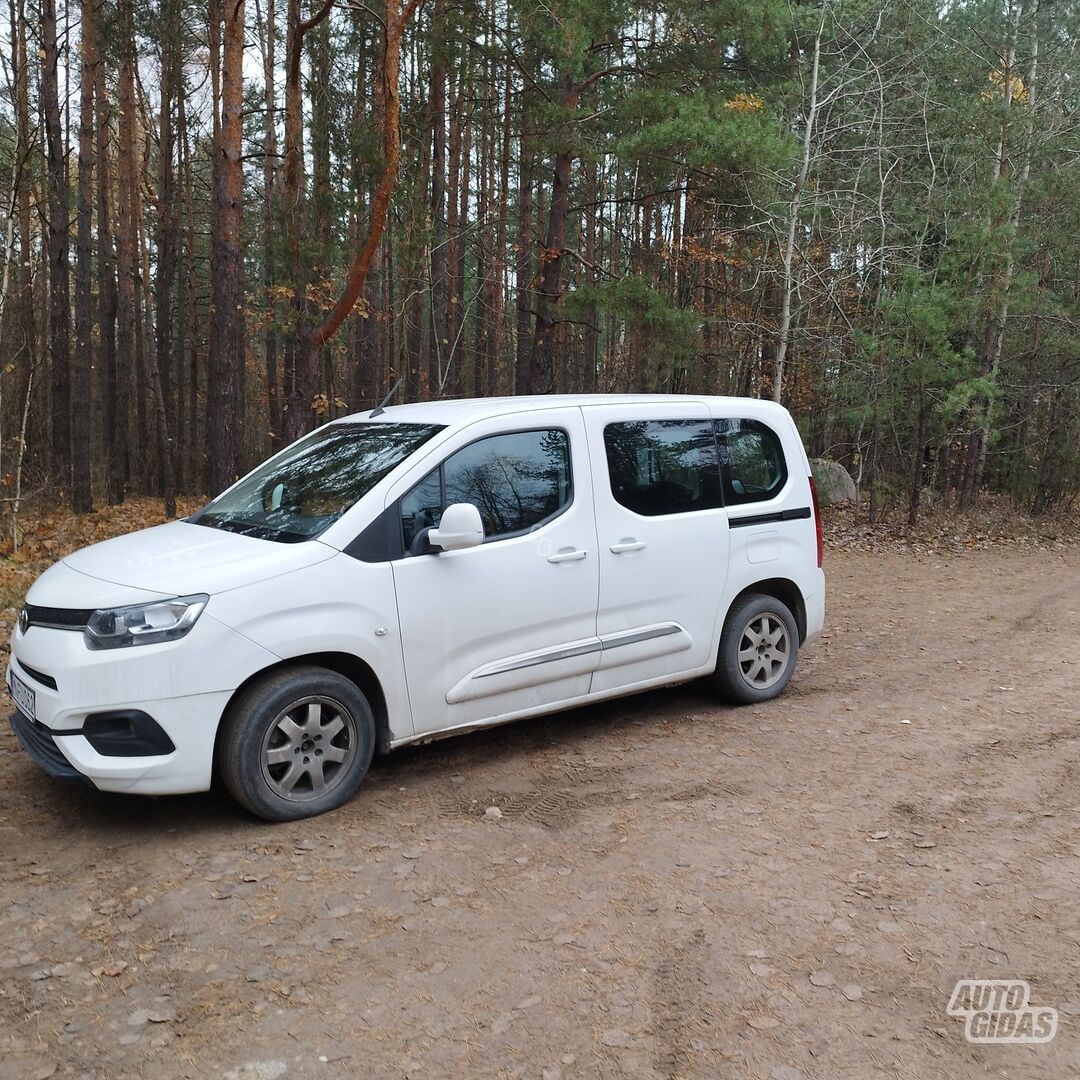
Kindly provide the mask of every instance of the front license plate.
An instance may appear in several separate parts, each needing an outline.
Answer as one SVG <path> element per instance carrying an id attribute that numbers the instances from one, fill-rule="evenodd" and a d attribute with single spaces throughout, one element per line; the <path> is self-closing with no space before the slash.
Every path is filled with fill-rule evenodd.
<path id="1" fill-rule="evenodd" d="M 36 720 L 36 698 L 35 691 L 28 687 L 13 673 L 9 671 L 9 690 L 12 697 L 21 711 L 31 720 Z"/>

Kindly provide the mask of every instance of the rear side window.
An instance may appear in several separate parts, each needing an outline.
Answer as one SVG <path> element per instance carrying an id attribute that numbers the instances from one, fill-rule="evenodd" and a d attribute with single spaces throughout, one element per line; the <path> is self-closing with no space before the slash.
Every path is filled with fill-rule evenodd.
<path id="1" fill-rule="evenodd" d="M 727 505 L 736 505 L 768 500 L 779 493 L 787 480 L 787 469 L 780 440 L 774 431 L 760 421 L 749 419 L 725 419 L 715 421 L 716 440 L 719 453 L 724 500 Z"/>
<path id="2" fill-rule="evenodd" d="M 620 504 L 643 516 L 660 516 L 722 507 L 716 443 L 712 422 L 692 420 L 613 422 L 605 427 L 604 438 L 612 493 Z"/>
<path id="3" fill-rule="evenodd" d="M 572 490 L 568 433 L 557 428 L 495 435 L 472 443 L 447 459 L 400 500 L 401 523 L 406 550 L 421 529 L 438 526 L 444 509 L 453 503 L 471 503 L 477 507 L 483 520 L 486 540 L 517 534 L 539 525 L 563 510 L 571 502 Z"/>

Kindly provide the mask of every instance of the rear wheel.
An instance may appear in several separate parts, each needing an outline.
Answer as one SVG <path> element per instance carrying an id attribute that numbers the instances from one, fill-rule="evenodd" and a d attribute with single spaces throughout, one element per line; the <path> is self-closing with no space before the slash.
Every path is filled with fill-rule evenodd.
<path id="1" fill-rule="evenodd" d="M 272 673 L 249 688 L 231 706 L 219 747 L 219 765 L 226 787 L 240 804 L 260 817 L 277 822 L 317 815 L 340 806 L 356 791 L 370 764 L 375 744 L 375 723 L 368 700 L 350 680 L 326 668 L 299 666 Z"/>
<path id="2" fill-rule="evenodd" d="M 796 621 L 787 606 L 772 596 L 757 594 L 748 594 L 736 602 L 729 613 L 721 637 L 714 681 L 721 694 L 735 703 L 757 703 L 775 698 L 785 689 L 793 674 L 799 650 L 799 636 Z"/>

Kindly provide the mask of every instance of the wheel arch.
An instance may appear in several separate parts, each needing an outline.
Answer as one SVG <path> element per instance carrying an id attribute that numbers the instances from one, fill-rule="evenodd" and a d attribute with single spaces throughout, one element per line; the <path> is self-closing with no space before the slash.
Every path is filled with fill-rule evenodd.
<path id="1" fill-rule="evenodd" d="M 235 703 L 247 689 L 260 680 L 272 674 L 292 667 L 314 665 L 333 671 L 354 683 L 367 699 L 373 714 L 376 726 L 376 751 L 383 754 L 389 750 L 392 737 L 385 694 L 381 683 L 373 668 L 364 660 L 350 653 L 335 651 L 324 651 L 288 657 L 254 672 L 239 685 L 232 694 L 223 712 L 215 740 L 214 760 L 216 764 L 222 733 L 226 722 Z"/>
<path id="2" fill-rule="evenodd" d="M 785 604 L 795 617 L 799 635 L 800 644 L 804 643 L 807 635 L 807 618 L 805 601 L 801 590 L 795 582 L 787 578 L 775 577 L 757 581 L 746 586 L 729 603 L 728 613 L 741 600 L 749 594 L 761 594 L 770 596 Z M 727 618 L 725 612 L 725 624 Z"/>

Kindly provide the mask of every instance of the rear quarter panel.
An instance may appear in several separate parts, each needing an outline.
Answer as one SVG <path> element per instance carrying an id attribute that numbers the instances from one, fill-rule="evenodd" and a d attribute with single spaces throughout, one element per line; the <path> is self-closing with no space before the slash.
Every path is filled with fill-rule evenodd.
<path id="1" fill-rule="evenodd" d="M 722 605 L 715 637 L 717 645 L 727 610 L 738 595 L 758 582 L 776 578 L 794 581 L 803 598 L 807 617 L 808 640 L 819 633 L 823 616 L 824 582 L 822 571 L 817 565 L 816 526 L 812 516 L 777 522 L 740 525 L 740 519 L 753 518 L 785 511 L 812 510 L 809 462 L 798 430 L 788 411 L 776 403 L 757 399 L 710 399 L 710 411 L 715 419 L 749 418 L 765 423 L 779 438 L 787 465 L 788 476 L 784 487 L 772 499 L 729 507 L 730 561 L 725 600 Z"/>

